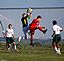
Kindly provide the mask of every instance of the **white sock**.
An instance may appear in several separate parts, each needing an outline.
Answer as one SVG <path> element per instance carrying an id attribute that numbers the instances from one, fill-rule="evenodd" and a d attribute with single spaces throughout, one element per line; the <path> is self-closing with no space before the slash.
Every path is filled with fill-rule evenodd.
<path id="1" fill-rule="evenodd" d="M 16 47 L 16 45 L 14 46 L 15 50 L 17 50 Z"/>
<path id="2" fill-rule="evenodd" d="M 21 40 L 21 36 L 18 37 L 19 43 Z"/>
<path id="3" fill-rule="evenodd" d="M 59 47 L 57 53 L 60 54 L 61 54 L 60 49 Z"/>
<path id="4" fill-rule="evenodd" d="M 60 48 L 58 48 L 58 53 L 60 53 Z"/>
<path id="5" fill-rule="evenodd" d="M 56 53 L 58 51 L 57 47 L 55 47 Z"/>

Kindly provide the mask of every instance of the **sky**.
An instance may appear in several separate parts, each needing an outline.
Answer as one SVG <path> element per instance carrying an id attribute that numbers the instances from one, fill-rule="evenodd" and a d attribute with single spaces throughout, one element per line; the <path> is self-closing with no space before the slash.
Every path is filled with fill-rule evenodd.
<path id="1" fill-rule="evenodd" d="M 58 7 L 56 6 L 64 7 L 64 0 L 0 0 L 0 7 L 2 8 L 6 7 L 10 8 L 11 7 L 16 8 L 14 7 L 19 8 L 17 7 L 21 8 L 24 7 L 22 8 L 27 7 L 46 7 L 50 6 L 48 7 L 53 6 Z"/>
<path id="2" fill-rule="evenodd" d="M 34 18 L 38 15 L 40 15 L 44 18 L 41 19 L 44 21 L 41 21 L 41 25 L 47 26 L 46 27 L 48 30 L 46 34 L 45 35 L 41 32 L 38 30 L 35 32 L 35 38 L 41 38 L 41 37 L 45 39 L 53 38 L 51 37 L 52 33 L 52 23 L 53 19 L 56 19 L 58 21 L 58 25 L 62 27 L 63 29 L 64 25 L 64 9 L 63 8 L 61 9 L 33 9 L 32 18 L 27 22 L 31 23 Z M 64 7 L 64 0 L 0 0 L 0 8 L 21 8 L 36 7 Z M 6 29 L 8 24 L 11 23 L 12 23 L 14 30 L 15 35 L 16 37 L 21 36 L 23 36 L 22 26 L 21 19 L 21 14 L 24 12 L 26 12 L 26 9 L 21 9 L 15 10 L 11 9 L 13 10 L 7 10 L 5 9 L 3 10 L 4 9 L 0 10 L 0 19 L 2 22 L 5 29 Z M 60 34 L 63 34 L 61 35 L 63 39 L 64 37 L 64 31 Z M 2 32 L 0 35 L 1 36 L 2 36 Z M 2 31 L 1 28 L 0 31 Z"/>

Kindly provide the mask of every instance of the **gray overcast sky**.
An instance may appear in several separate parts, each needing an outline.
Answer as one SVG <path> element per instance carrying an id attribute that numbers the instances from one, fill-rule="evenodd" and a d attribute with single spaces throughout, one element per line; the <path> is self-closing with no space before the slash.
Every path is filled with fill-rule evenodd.
<path id="1" fill-rule="evenodd" d="M 1 8 L 5 7 L 9 7 L 10 8 L 11 7 L 16 8 L 20 7 L 18 8 L 21 8 L 24 7 L 22 8 L 27 7 L 43 7 L 47 6 L 45 7 L 50 6 L 55 6 L 55 7 L 59 6 L 64 7 L 64 0 L 0 0 L 0 6 Z"/>

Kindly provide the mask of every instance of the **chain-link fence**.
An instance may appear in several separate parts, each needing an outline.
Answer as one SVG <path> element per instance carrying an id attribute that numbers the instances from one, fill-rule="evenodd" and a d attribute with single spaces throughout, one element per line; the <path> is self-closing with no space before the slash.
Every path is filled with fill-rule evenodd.
<path id="1" fill-rule="evenodd" d="M 52 41 L 52 38 L 51 35 L 52 35 L 52 27 L 53 25 L 52 25 L 52 22 L 55 19 L 57 20 L 59 26 L 61 26 L 62 28 L 64 28 L 64 7 L 36 7 L 36 8 L 32 8 L 33 9 L 33 12 L 32 12 L 32 18 L 30 20 L 28 20 L 28 23 L 30 24 L 34 18 L 36 18 L 38 15 L 41 15 L 42 16 L 42 19 L 43 21 L 41 21 L 41 25 L 44 26 L 49 30 L 47 32 L 45 35 L 41 32 L 39 30 L 36 30 L 36 32 L 35 32 L 35 37 L 33 38 L 38 39 L 40 43 L 43 43 L 43 44 L 50 43 Z M 21 22 L 22 13 L 26 12 L 27 8 L 0 8 L 0 20 L 2 23 L 3 26 L 1 27 L 1 25 L 0 25 L 0 37 L 3 37 L 3 35 L 2 35 L 2 28 L 6 29 L 9 23 L 12 23 L 13 26 L 13 29 L 14 29 L 14 34 L 15 34 L 15 37 L 21 36 L 22 37 L 24 35 L 22 30 L 22 23 Z M 64 31 L 61 34 L 62 39 L 64 39 Z M 41 41 L 42 39 L 49 40 L 45 42 L 45 41 Z M 29 36 L 29 38 L 31 37 Z M 41 42 L 40 41 L 41 41 Z"/>

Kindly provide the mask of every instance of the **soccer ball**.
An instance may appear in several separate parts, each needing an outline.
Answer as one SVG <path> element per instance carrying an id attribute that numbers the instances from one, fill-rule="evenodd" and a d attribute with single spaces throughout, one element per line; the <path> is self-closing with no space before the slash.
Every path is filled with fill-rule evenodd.
<path id="1" fill-rule="evenodd" d="M 28 7 L 27 12 L 31 12 L 30 13 L 33 11 L 31 10 L 33 9 L 29 8 Z"/>

